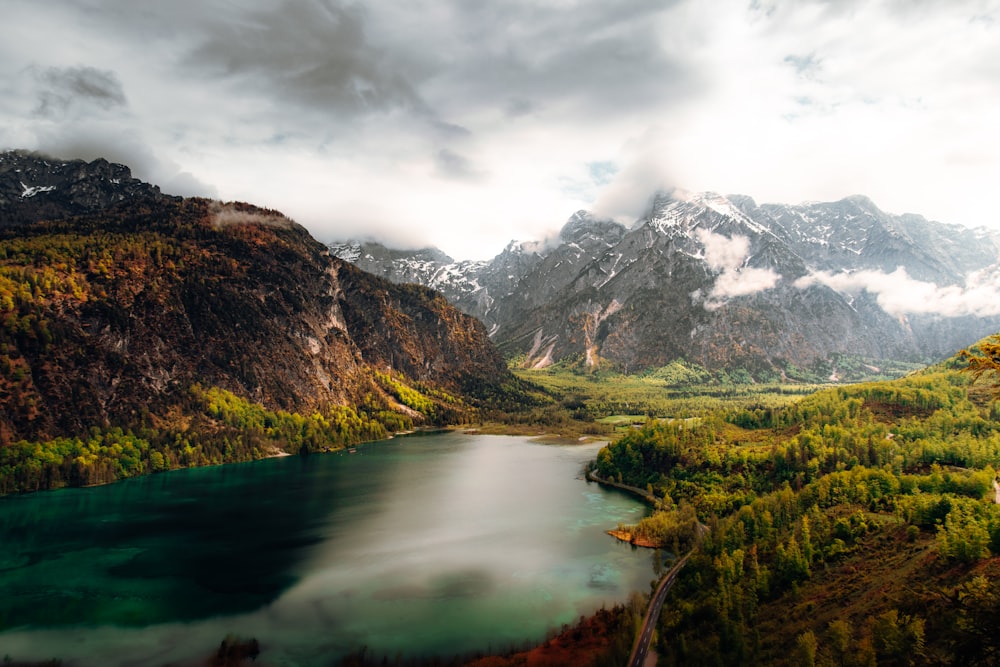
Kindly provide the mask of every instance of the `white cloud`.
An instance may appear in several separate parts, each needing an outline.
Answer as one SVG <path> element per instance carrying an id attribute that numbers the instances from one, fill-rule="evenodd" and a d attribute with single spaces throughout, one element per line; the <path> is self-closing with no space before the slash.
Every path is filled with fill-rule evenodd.
<path id="1" fill-rule="evenodd" d="M 905 269 L 901 267 L 891 273 L 870 270 L 834 273 L 826 272 L 816 272 L 797 280 L 794 285 L 801 289 L 817 284 L 825 285 L 841 293 L 857 294 L 863 291 L 876 295 L 877 302 L 882 309 L 895 316 L 910 314 L 940 315 L 947 317 L 974 315 L 982 317 L 1000 315 L 1000 269 L 985 270 L 968 275 L 965 285 L 939 286 L 933 283 L 915 280 L 908 276 Z"/>
<path id="2" fill-rule="evenodd" d="M 775 287 L 781 276 L 771 269 L 764 269 L 744 266 L 749 254 L 749 240 L 743 236 L 728 237 L 700 228 L 695 231 L 698 238 L 704 245 L 704 259 L 710 268 L 719 272 L 712 289 L 703 304 L 706 309 L 713 310 L 724 304 L 726 300 L 733 297 L 749 295 Z"/>
<path id="3" fill-rule="evenodd" d="M 695 233 L 704 246 L 704 257 L 706 262 L 712 269 L 720 271 L 737 271 L 749 254 L 749 241 L 747 237 L 738 235 L 730 238 L 703 228 L 698 228 Z"/>
<path id="4" fill-rule="evenodd" d="M 625 165 L 599 193 L 593 205 L 593 211 L 597 216 L 612 218 L 628 225 L 643 214 L 653 194 L 659 190 L 668 190 L 676 184 L 669 172 L 669 164 L 665 159 L 663 131 L 656 127 L 648 129 L 639 136 L 626 142 L 620 152 L 620 158 Z"/>
<path id="5" fill-rule="evenodd" d="M 1000 89 L 996 64 L 1000 59 L 999 27 L 972 20 L 978 13 L 997 14 L 998 3 L 801 2 L 776 4 L 766 13 L 717 12 L 718 20 L 697 55 L 712 83 L 706 96 L 681 117 L 663 153 L 675 157 L 675 175 L 686 188 L 745 193 L 764 201 L 831 200 L 852 193 L 868 194 L 885 210 L 918 212 L 934 219 L 965 224 L 1000 224 L 984 195 L 1000 175 L 1000 148 L 1000 128 L 993 120 Z M 810 62 L 805 72 L 795 63 Z"/>

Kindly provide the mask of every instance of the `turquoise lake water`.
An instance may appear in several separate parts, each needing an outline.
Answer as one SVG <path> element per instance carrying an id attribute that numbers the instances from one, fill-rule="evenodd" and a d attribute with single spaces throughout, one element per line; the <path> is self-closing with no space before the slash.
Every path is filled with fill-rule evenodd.
<path id="1" fill-rule="evenodd" d="M 653 575 L 653 553 L 617 542 L 603 531 L 641 518 L 647 510 L 634 499 L 583 480 L 582 466 L 596 455 L 599 445 L 553 446 L 514 437 L 446 433 L 398 438 L 357 448 L 357 452 L 281 458 L 251 463 L 171 472 L 90 489 L 73 489 L 0 499 L 0 655 L 25 660 L 60 658 L 68 665 L 182 665 L 210 654 L 229 633 L 258 638 L 263 649 L 259 661 L 273 665 L 335 664 L 338 658 L 363 646 L 393 661 L 396 656 L 450 655 L 519 646 L 597 609 L 627 600 L 630 590 L 647 590 Z"/>

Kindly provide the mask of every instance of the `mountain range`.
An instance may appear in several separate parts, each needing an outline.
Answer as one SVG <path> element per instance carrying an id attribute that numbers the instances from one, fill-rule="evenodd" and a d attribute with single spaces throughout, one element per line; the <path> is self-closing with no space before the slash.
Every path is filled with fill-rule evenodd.
<path id="1" fill-rule="evenodd" d="M 350 241 L 331 245 L 332 253 L 393 282 L 422 284 L 440 291 L 460 309 L 483 320 L 503 354 L 535 369 L 563 360 L 592 368 L 609 363 L 627 372 L 662 366 L 680 360 L 709 369 L 742 369 L 757 379 L 780 379 L 803 367 L 817 367 L 836 380 L 838 358 L 924 361 L 939 358 L 1000 329 L 1000 312 L 990 298 L 1000 277 L 1000 232 L 932 222 L 919 215 L 889 215 L 863 195 L 837 201 L 796 205 L 758 204 L 748 196 L 675 191 L 655 193 L 645 213 L 631 227 L 581 211 L 570 217 L 557 238 L 542 242 L 512 242 L 490 261 L 455 261 L 437 249 L 394 250 L 373 242 Z"/>

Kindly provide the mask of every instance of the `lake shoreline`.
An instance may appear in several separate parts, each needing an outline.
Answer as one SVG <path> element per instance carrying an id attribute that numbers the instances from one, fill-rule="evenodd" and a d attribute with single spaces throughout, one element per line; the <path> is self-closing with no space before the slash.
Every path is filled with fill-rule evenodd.
<path id="1" fill-rule="evenodd" d="M 639 488 L 600 478 L 594 471 L 590 469 L 587 473 L 587 480 L 622 490 L 638 497 L 655 508 L 659 506 L 660 501 L 653 495 Z M 656 541 L 643 537 L 638 537 L 630 531 L 619 528 L 605 531 L 609 535 L 620 541 L 627 543 L 635 547 L 658 549 L 666 546 Z"/>
<path id="2" fill-rule="evenodd" d="M 267 452 L 253 458 L 226 460 L 201 464 L 188 465 L 156 470 L 146 470 L 140 473 L 99 482 L 83 484 L 67 484 L 32 490 L 0 493 L 0 499 L 30 496 L 36 494 L 72 489 L 92 489 L 112 485 L 132 479 L 146 478 L 162 474 L 186 470 L 205 469 L 270 460 L 295 456 L 305 456 L 317 454 L 332 454 L 351 451 L 361 446 L 390 441 L 395 438 L 416 435 L 452 432 L 462 432 L 465 427 L 460 425 L 441 427 L 429 426 L 394 432 L 383 438 L 362 441 L 349 444 L 336 444 L 314 451 L 289 452 L 274 445 Z"/>

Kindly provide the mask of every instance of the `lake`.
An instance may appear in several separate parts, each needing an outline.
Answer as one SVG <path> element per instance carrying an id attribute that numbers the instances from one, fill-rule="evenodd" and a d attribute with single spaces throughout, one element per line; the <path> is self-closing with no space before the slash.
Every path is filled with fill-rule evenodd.
<path id="1" fill-rule="evenodd" d="M 179 664 L 209 655 L 229 633 L 260 640 L 262 662 L 274 665 L 325 665 L 362 646 L 388 658 L 495 651 L 544 639 L 546 632 L 605 606 L 625 601 L 632 590 L 648 590 L 655 553 L 617 542 L 603 531 L 644 517 L 645 507 L 629 496 L 583 481 L 583 466 L 596 455 L 599 445 L 548 446 L 517 437 L 442 433 L 397 438 L 344 452 L 170 472 L 89 489 L 71 489 L 0 499 L 0 655 L 25 660 L 59 658 L 76 665 Z"/>

